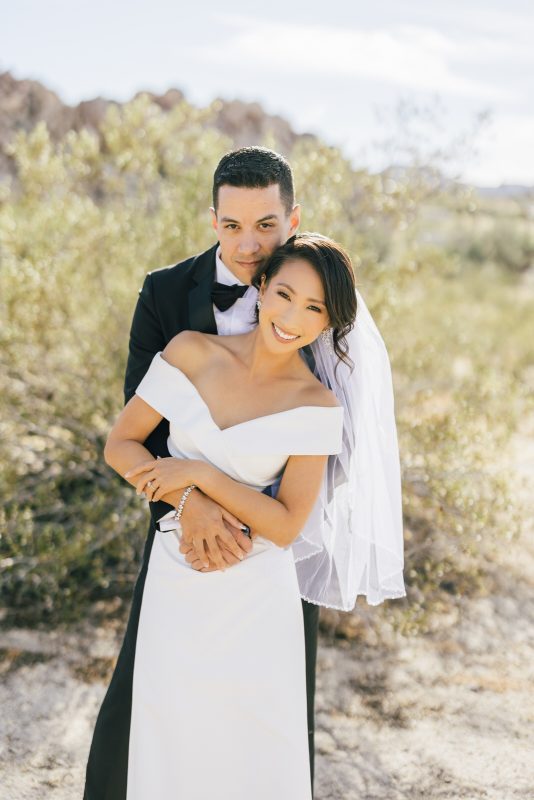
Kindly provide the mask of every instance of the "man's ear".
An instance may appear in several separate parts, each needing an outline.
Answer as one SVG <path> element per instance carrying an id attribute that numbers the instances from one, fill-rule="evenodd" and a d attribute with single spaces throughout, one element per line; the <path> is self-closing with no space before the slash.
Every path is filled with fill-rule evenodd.
<path id="1" fill-rule="evenodd" d="M 218 231 L 218 227 L 217 214 L 214 208 L 210 207 L 210 211 L 211 223 L 213 228 L 217 233 Z"/>
<path id="2" fill-rule="evenodd" d="M 293 208 L 290 215 L 290 226 L 289 237 L 293 236 L 297 231 L 299 227 L 301 219 L 301 208 L 299 204 L 296 204 Z"/>

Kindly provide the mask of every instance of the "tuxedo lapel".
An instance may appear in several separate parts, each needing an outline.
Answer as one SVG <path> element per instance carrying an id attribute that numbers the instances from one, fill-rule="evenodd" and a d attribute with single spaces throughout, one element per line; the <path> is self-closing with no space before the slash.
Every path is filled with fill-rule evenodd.
<path id="1" fill-rule="evenodd" d="M 188 313 L 191 330 L 212 334 L 217 334 L 217 328 L 212 305 L 211 294 L 215 276 L 215 255 L 218 244 L 198 257 L 192 270 L 192 284 L 188 294 Z"/>

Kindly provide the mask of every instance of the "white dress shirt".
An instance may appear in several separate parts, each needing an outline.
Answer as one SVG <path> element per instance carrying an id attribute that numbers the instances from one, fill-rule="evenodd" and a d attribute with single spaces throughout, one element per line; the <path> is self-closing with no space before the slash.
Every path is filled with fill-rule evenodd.
<path id="1" fill-rule="evenodd" d="M 248 332 L 256 325 L 254 310 L 259 291 L 254 287 L 250 286 L 243 297 L 238 299 L 227 311 L 221 311 L 214 305 L 214 313 L 217 329 L 219 335 L 233 335 Z M 230 286 L 237 284 L 244 285 L 226 266 L 222 261 L 219 247 L 216 252 L 216 275 L 215 280 L 219 283 Z"/>

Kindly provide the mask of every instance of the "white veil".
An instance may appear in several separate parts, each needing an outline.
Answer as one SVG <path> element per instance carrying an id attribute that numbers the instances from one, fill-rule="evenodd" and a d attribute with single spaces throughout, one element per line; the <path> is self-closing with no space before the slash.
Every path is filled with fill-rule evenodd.
<path id="1" fill-rule="evenodd" d="M 304 528 L 292 545 L 301 596 L 312 603 L 346 611 L 353 610 L 358 595 L 364 595 L 370 605 L 377 605 L 385 599 L 405 597 L 400 468 L 391 373 L 388 355 L 382 338 L 360 294 L 357 291 L 357 310 L 354 328 L 347 336 L 350 357 L 354 364 L 353 371 L 330 352 L 321 337 L 312 344 L 317 376 L 333 390 L 344 409 L 343 451 L 338 455 L 330 456 L 321 493 Z"/>

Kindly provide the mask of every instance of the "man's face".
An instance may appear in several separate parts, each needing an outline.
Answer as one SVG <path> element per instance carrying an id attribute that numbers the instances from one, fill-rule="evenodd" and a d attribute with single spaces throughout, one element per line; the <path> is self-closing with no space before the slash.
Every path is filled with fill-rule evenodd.
<path id="1" fill-rule="evenodd" d="M 249 284 L 258 267 L 266 262 L 271 253 L 297 231 L 300 220 L 300 208 L 296 205 L 288 216 L 281 200 L 279 184 L 273 184 L 265 188 L 247 188 L 224 185 L 219 188 L 217 213 L 211 208 L 212 223 L 220 244 L 222 261 L 241 282 Z"/>

